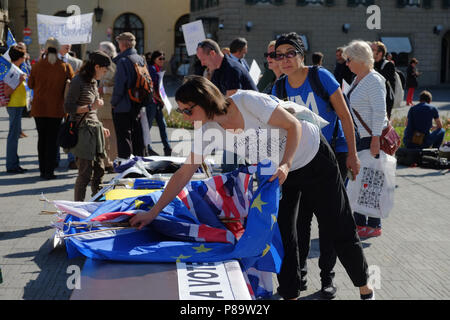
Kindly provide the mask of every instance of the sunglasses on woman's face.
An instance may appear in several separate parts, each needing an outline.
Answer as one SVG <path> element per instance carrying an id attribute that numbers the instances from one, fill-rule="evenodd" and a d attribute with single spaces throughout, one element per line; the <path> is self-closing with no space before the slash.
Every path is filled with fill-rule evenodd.
<path id="1" fill-rule="evenodd" d="M 165 57 L 163 56 L 159 57 L 158 60 L 160 60 L 164 61 L 165 59 Z"/>
<path id="2" fill-rule="evenodd" d="M 275 55 L 275 59 L 276 61 L 280 61 L 284 59 L 285 58 L 292 58 L 296 56 L 296 55 L 300 53 L 300 52 L 295 50 L 291 50 L 283 54 L 284 53 L 278 53 Z"/>
<path id="3" fill-rule="evenodd" d="M 196 104 L 191 106 L 189 107 L 191 108 L 182 109 L 178 108 L 175 110 L 179 113 L 183 114 L 183 113 L 189 116 L 193 115 L 192 114 L 192 109 L 198 105 Z"/>
<path id="4" fill-rule="evenodd" d="M 264 53 L 264 57 L 266 58 L 271 57 L 269 58 L 274 59 L 276 58 L 276 54 L 275 51 L 269 53 L 267 52 Z"/>

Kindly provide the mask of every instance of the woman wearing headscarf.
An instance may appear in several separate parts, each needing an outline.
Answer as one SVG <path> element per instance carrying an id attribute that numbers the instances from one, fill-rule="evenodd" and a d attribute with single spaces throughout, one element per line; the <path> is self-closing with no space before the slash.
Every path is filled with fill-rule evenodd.
<path id="1" fill-rule="evenodd" d="M 38 153 L 40 177 L 46 180 L 55 179 L 54 170 L 57 166 L 57 152 L 59 147 L 57 144 L 57 138 L 59 129 L 64 113 L 64 94 L 67 80 L 73 79 L 74 73 L 72 67 L 68 64 L 59 59 L 57 55 L 60 48 L 59 42 L 54 38 L 49 38 L 46 42 L 43 57 L 35 64 L 32 67 L 28 83 L 29 88 L 34 90 L 31 111 L 30 115 L 35 119 L 38 136 Z"/>

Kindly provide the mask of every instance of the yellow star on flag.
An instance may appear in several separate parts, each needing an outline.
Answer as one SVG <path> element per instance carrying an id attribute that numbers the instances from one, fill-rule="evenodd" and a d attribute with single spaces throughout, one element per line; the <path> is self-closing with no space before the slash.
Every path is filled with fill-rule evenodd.
<path id="1" fill-rule="evenodd" d="M 261 213 L 262 211 L 262 206 L 268 203 L 262 201 L 261 198 L 261 192 L 256 198 L 253 203 L 251 207 L 252 208 L 256 207 L 257 208 L 258 208 Z"/>
<path id="2" fill-rule="evenodd" d="M 146 203 L 140 200 L 135 200 L 135 208 L 137 209 L 143 204 L 144 204 Z"/>
<path id="3" fill-rule="evenodd" d="M 267 243 L 266 247 L 263 252 L 262 257 L 263 257 L 268 253 L 270 249 L 270 245 L 268 244 Z"/>
<path id="4" fill-rule="evenodd" d="M 204 253 L 209 251 L 213 249 L 211 248 L 207 248 L 203 245 L 205 244 L 203 244 L 198 247 L 192 247 L 195 251 L 196 249 L 196 253 Z"/>
<path id="5" fill-rule="evenodd" d="M 273 222 L 272 220 L 271 231 L 274 225 L 277 221 L 277 218 L 275 214 L 273 214 L 271 215 Z"/>
<path id="6" fill-rule="evenodd" d="M 186 259 L 192 257 L 190 256 L 185 256 L 181 254 L 177 257 L 173 257 L 171 258 L 175 258 L 177 263 L 182 261 L 180 260 L 182 259 Z"/>

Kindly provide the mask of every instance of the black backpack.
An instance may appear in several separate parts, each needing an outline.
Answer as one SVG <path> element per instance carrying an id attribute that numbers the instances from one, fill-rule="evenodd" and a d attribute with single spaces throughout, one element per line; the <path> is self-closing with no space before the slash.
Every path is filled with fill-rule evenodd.
<path id="1" fill-rule="evenodd" d="M 321 66 L 309 66 L 308 79 L 311 87 L 314 92 L 323 100 L 328 103 L 328 109 L 334 111 L 334 107 L 330 101 L 330 97 L 328 93 L 323 86 L 320 80 L 318 72 Z M 287 101 L 287 95 L 286 86 L 287 76 L 283 74 L 275 83 L 275 93 L 278 98 Z M 352 120 L 354 125 L 355 133 L 355 140 L 357 146 L 360 139 L 360 137 L 357 125 L 350 110 L 350 102 L 346 94 L 343 92 L 344 99 L 349 109 Z M 339 117 L 336 117 L 336 121 L 334 127 L 334 131 L 330 145 L 335 151 L 338 131 L 339 129 Z"/>

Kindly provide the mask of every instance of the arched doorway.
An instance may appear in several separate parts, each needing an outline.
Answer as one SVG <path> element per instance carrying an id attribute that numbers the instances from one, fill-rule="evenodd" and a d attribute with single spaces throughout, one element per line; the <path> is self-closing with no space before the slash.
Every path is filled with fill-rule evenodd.
<path id="1" fill-rule="evenodd" d="M 71 47 L 71 51 L 73 51 L 78 59 L 83 59 L 82 52 L 82 48 L 81 44 L 73 44 Z M 58 11 L 54 16 L 64 17 L 68 17 L 73 15 L 73 11 L 72 13 L 67 13 L 67 12 L 63 10 L 64 11 Z"/>
<path id="2" fill-rule="evenodd" d="M 136 49 L 139 54 L 144 54 L 144 25 L 141 19 L 136 15 L 132 13 L 124 13 L 117 18 L 114 22 L 113 29 L 113 39 L 114 43 L 118 48 L 118 45 L 115 39 L 118 34 L 125 32 L 129 32 L 133 33 L 136 38 Z"/>
<path id="3" fill-rule="evenodd" d="M 450 31 L 449 31 L 443 36 L 442 40 L 441 50 L 441 83 L 450 83 Z"/>
<path id="4" fill-rule="evenodd" d="M 174 34 L 175 38 L 174 49 L 174 54 L 171 58 L 170 63 L 171 72 L 173 75 L 177 74 L 178 67 L 184 62 L 188 60 L 188 56 L 185 42 L 182 30 L 182 25 L 190 22 L 189 14 L 187 14 L 182 16 L 176 21 L 174 30 L 175 30 Z"/>

